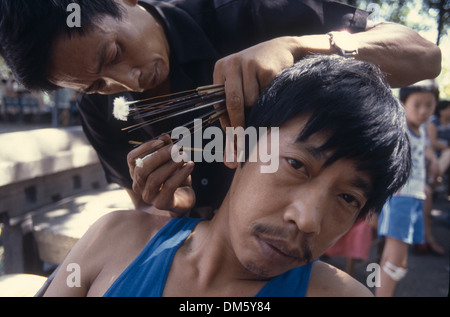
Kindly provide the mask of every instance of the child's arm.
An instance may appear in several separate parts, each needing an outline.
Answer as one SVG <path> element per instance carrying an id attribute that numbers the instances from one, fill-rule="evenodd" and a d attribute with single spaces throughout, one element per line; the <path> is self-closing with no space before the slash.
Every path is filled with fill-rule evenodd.
<path id="1" fill-rule="evenodd" d="M 427 164 L 427 170 L 429 177 L 433 179 L 434 181 L 439 175 L 439 162 L 437 157 L 432 146 L 426 146 L 425 151 L 425 157 Z"/>
<path id="2" fill-rule="evenodd" d="M 436 125 L 432 122 L 429 122 L 427 125 L 427 135 L 431 144 L 432 147 L 436 150 L 444 150 L 448 148 L 448 145 L 439 142 L 437 135 L 438 133 Z"/>

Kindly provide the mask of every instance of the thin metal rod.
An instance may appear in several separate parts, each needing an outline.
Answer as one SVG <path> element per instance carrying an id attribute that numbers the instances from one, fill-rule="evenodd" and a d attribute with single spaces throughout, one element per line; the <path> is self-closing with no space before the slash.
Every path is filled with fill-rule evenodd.
<path id="1" fill-rule="evenodd" d="M 201 86 L 195 89 L 187 90 L 179 92 L 162 95 L 140 100 L 133 103 L 138 103 L 143 102 L 160 99 L 167 98 L 183 94 L 194 92 L 205 94 L 210 92 L 210 90 L 222 90 L 225 86 L 221 84 L 213 84 L 211 85 Z"/>
<path id="2" fill-rule="evenodd" d="M 129 116 L 134 116 L 134 119 L 153 117 L 152 119 L 132 125 L 121 130 L 131 132 L 149 125 L 168 119 L 195 111 L 200 110 L 225 102 L 225 94 L 223 85 L 210 85 L 199 87 L 196 89 L 149 98 L 133 102 L 127 102 L 131 105 Z M 220 119 L 221 116 L 227 112 L 225 105 L 222 105 L 198 117 L 183 124 L 189 131 L 192 134 L 198 131 Z M 156 137 L 144 142 L 132 141 L 128 143 L 138 146 L 156 139 L 165 134 L 170 134 L 170 131 L 163 133 Z M 150 153 L 155 152 L 149 150 L 139 154 L 135 159 L 141 159 Z M 200 151 L 205 151 L 202 149 L 182 147 L 187 150 Z M 179 138 L 164 147 L 177 143 L 183 138 Z M 202 121 L 200 126 L 194 123 L 196 119 L 201 119 Z M 168 100 L 161 100 L 161 99 L 179 96 Z M 152 104 L 147 102 L 155 100 Z"/>
<path id="3" fill-rule="evenodd" d="M 193 129 L 195 129 L 195 125 L 187 129 L 190 131 L 190 134 L 193 134 L 201 129 L 202 129 L 212 124 L 219 119 L 222 114 L 226 113 L 226 109 L 225 106 L 222 106 L 210 112 L 197 119 L 203 119 L 201 127 L 196 130 Z M 160 135 L 149 140 L 144 142 L 134 141 L 132 141 L 128 142 L 136 146 L 139 146 L 145 143 L 153 141 L 157 139 L 162 135 L 166 134 L 170 135 L 170 131 L 168 131 L 160 134 Z M 144 155 L 151 153 L 150 149 L 141 153 L 133 159 L 141 158 Z M 189 121 L 182 125 L 183 126 L 187 126 L 194 123 L 195 118 L 194 120 Z M 177 144 L 180 140 L 180 139 L 176 139 L 172 144 Z M 208 117 L 205 120 L 204 117 Z M 213 113 L 216 112 L 215 114 Z"/>
<path id="4" fill-rule="evenodd" d="M 214 105 L 225 101 L 225 98 L 218 100 L 199 106 L 195 106 L 191 108 L 169 115 L 160 117 L 130 126 L 122 129 L 124 131 L 129 130 L 130 132 L 134 131 L 139 128 L 140 128 L 168 119 L 181 115 L 194 111 L 203 109 Z"/>
<path id="5" fill-rule="evenodd" d="M 190 98 L 186 100 L 182 100 L 176 103 L 164 104 L 158 105 L 160 106 L 155 107 L 151 105 L 147 108 L 143 108 L 139 110 L 137 115 L 134 116 L 134 119 L 146 117 L 153 115 L 156 115 L 161 113 L 170 112 L 180 108 L 183 108 L 190 105 L 208 101 L 212 99 L 217 98 L 223 96 L 223 94 L 213 93 L 215 94 L 203 95 L 196 95 L 195 98 Z"/>

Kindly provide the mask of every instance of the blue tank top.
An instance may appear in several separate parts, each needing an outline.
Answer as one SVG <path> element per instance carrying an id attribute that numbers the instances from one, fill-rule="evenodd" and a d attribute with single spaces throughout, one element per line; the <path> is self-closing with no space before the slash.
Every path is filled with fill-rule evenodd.
<path id="1" fill-rule="evenodd" d="M 170 268 L 174 257 L 177 250 L 184 242 L 201 219 L 197 219 L 185 217 L 183 218 L 174 218 L 157 233 L 137 257 L 122 273 L 105 293 L 103 297 L 161 297 L 163 292 Z M 312 263 L 288 271 L 268 281 L 262 289 L 258 292 L 257 297 L 303 297 L 306 292 L 310 277 L 312 267 Z"/>

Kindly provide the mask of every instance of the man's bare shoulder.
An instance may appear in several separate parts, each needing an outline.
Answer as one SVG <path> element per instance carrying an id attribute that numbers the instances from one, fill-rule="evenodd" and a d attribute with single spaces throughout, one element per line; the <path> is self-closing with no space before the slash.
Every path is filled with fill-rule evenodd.
<path id="1" fill-rule="evenodd" d="M 373 295 L 369 289 L 351 276 L 343 271 L 331 265 L 321 261 L 316 261 L 313 266 L 310 281 L 306 295 L 312 297 L 372 297 Z"/>
<path id="2" fill-rule="evenodd" d="M 142 211 L 130 210 L 120 210 L 109 213 L 98 220 L 90 229 L 82 239 L 84 243 L 89 242 L 91 252 L 98 256 L 99 259 L 107 263 L 109 259 L 117 261 L 117 254 L 119 253 L 124 257 L 137 255 L 148 243 L 159 230 L 173 218 L 164 216 L 151 214 Z"/>
<path id="3" fill-rule="evenodd" d="M 158 215 L 136 210 L 117 210 L 119 211 L 114 211 L 100 218 L 94 225 L 92 229 L 103 235 L 109 236 L 123 233 L 130 234 L 131 230 L 137 234 L 144 233 L 147 237 L 155 234 L 173 218 L 168 216 Z"/>
<path id="4" fill-rule="evenodd" d="M 60 269 L 46 292 L 45 296 L 101 296 L 111 284 L 112 278 L 118 276 L 140 252 L 157 232 L 173 218 L 166 216 L 149 214 L 142 211 L 127 211 L 121 210 L 109 213 L 102 217 L 93 224 L 81 239 L 77 242 L 61 265 L 62 269 Z M 68 272 L 65 268 L 71 263 L 76 263 L 82 268 L 81 281 L 81 287 L 69 288 L 66 282 Z"/>

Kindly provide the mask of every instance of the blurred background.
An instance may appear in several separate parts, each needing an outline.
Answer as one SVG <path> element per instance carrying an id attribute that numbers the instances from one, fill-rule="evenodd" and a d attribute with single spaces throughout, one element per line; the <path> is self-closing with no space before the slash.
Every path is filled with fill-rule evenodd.
<path id="1" fill-rule="evenodd" d="M 362 9 L 372 12 L 371 19 L 375 21 L 386 21 L 399 23 L 409 27 L 416 31 L 422 36 L 428 40 L 436 44 L 441 48 L 443 60 L 442 61 L 442 70 L 440 76 L 436 79 L 439 84 L 441 99 L 449 99 L 450 95 L 450 36 L 449 32 L 450 12 L 450 1 L 446 0 L 347 0 L 341 0 L 341 2 L 356 6 Z"/>

